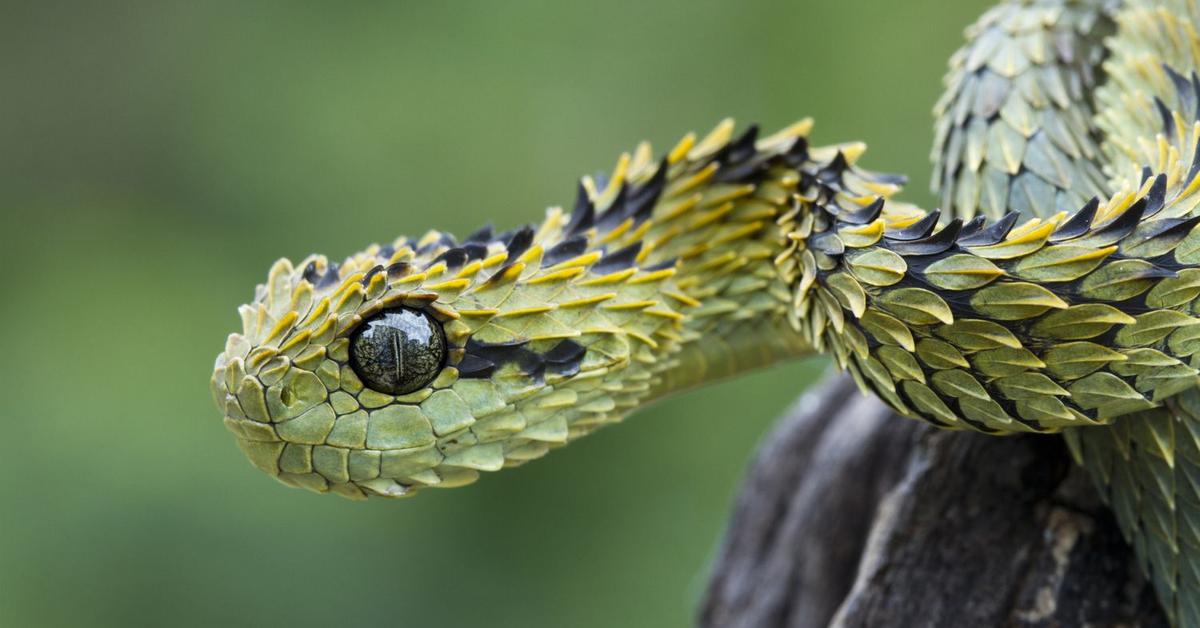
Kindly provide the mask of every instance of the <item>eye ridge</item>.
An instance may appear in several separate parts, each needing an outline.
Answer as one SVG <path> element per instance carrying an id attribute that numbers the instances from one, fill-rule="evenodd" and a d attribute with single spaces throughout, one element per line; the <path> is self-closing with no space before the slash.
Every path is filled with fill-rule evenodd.
<path id="1" fill-rule="evenodd" d="M 445 335 L 440 323 L 425 310 L 406 307 L 399 307 L 382 311 L 362 322 L 350 337 L 350 366 L 365 386 L 378 392 L 393 395 L 407 394 L 425 387 L 433 380 L 445 365 L 447 354 Z"/>

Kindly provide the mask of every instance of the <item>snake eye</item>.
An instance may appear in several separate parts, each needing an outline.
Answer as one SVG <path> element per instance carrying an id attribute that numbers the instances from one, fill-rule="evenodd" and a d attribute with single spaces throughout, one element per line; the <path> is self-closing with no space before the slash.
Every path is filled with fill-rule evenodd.
<path id="1" fill-rule="evenodd" d="M 446 342 L 441 326 L 425 312 L 408 308 L 397 308 L 384 311 L 365 321 L 350 337 L 350 363 L 355 373 L 366 386 L 378 392 L 394 395 L 403 395 L 425 387 L 438 373 L 444 364 L 446 355 Z"/>

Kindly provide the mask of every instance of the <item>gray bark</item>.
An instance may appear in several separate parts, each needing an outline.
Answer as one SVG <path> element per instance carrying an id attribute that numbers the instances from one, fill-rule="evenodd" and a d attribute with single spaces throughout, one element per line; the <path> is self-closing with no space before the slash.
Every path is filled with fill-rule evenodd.
<path id="1" fill-rule="evenodd" d="M 894 415 L 876 399 L 860 395 L 849 377 L 835 375 L 801 399 L 764 442 L 743 484 L 701 608 L 699 622 L 704 627 L 1059 626 L 1163 626 L 1167 625 L 1115 523 L 1082 471 L 1073 465 L 1060 437 L 1051 436 L 997 437 L 941 430 Z"/>

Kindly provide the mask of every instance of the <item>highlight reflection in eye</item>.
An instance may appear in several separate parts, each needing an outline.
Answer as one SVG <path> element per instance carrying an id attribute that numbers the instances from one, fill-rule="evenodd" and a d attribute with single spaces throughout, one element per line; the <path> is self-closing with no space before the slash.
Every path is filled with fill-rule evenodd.
<path id="1" fill-rule="evenodd" d="M 394 395 L 402 395 L 421 389 L 430 383 L 444 366 L 446 355 L 446 341 L 439 323 L 424 311 L 408 308 L 397 308 L 382 312 L 364 322 L 352 335 L 350 341 L 350 365 L 364 385 L 378 392 Z"/>

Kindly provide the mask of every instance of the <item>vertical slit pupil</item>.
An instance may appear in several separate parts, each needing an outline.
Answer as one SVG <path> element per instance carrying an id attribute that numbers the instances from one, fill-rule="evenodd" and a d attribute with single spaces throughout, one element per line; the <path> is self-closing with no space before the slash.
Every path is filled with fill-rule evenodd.
<path id="1" fill-rule="evenodd" d="M 350 341 L 350 365 L 364 385 L 378 392 L 394 395 L 407 394 L 427 386 L 444 366 L 446 351 L 445 339 L 440 324 L 424 311 L 412 308 L 396 308 L 381 312 L 363 323 L 352 335 Z"/>

